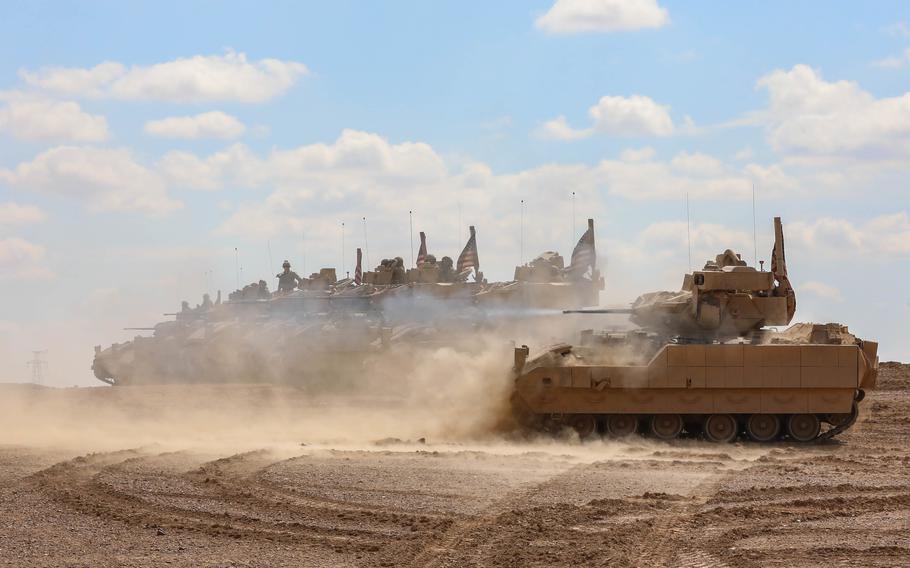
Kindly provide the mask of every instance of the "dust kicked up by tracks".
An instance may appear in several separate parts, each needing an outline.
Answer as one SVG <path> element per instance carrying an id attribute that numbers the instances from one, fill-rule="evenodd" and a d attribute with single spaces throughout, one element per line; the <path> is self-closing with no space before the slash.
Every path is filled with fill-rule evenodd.
<path id="1" fill-rule="evenodd" d="M 636 566 L 901 565 L 910 557 L 910 365 L 883 364 L 879 389 L 864 404 L 859 423 L 837 440 L 815 446 L 738 444 L 719 446 L 686 439 L 668 445 L 640 438 L 618 441 L 537 440 L 520 442 L 467 435 L 459 425 L 432 421 L 438 409 L 426 408 L 428 429 L 420 433 L 416 415 L 402 416 L 374 401 L 312 402 L 304 396 L 262 387 L 139 387 L 135 389 L 43 390 L 3 387 L 3 444 L 0 448 L 0 565 L 27 566 L 558 566 L 583 565 Z M 12 400 L 32 413 L 9 414 Z M 277 396 L 287 403 L 280 407 L 262 402 Z"/>

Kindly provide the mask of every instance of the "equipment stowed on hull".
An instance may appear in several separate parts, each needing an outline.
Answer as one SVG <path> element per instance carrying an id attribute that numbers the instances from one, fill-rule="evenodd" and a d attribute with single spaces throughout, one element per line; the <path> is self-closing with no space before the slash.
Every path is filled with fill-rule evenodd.
<path id="1" fill-rule="evenodd" d="M 742 434 L 762 443 L 784 437 L 803 442 L 833 437 L 855 423 L 864 391 L 875 387 L 878 366 L 877 343 L 856 338 L 841 324 L 797 324 L 782 332 L 763 329 L 767 325 L 788 325 L 795 311 L 795 295 L 787 276 L 781 220 L 775 217 L 775 242 L 771 272 L 756 271 L 728 249 L 703 269 L 686 276 L 680 292 L 658 292 L 641 296 L 630 309 L 586 311 L 590 313 L 627 313 L 640 330 L 607 334 L 584 330 L 579 346 L 557 345 L 532 358 L 526 345 L 515 349 L 513 407 L 519 420 L 528 427 L 553 430 L 571 426 L 583 437 L 602 431 L 613 436 L 643 431 L 662 439 L 673 439 L 684 432 L 701 433 L 710 441 L 727 442 Z"/>

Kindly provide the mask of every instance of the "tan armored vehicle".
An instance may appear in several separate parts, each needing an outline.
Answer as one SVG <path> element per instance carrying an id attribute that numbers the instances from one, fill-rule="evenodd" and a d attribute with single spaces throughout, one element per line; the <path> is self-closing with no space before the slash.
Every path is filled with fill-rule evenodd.
<path id="1" fill-rule="evenodd" d="M 421 232 L 421 246 L 416 267 L 407 269 L 402 258 L 385 259 L 374 270 L 362 272 L 360 248 L 354 277 L 339 280 L 334 268 L 324 268 L 299 282 L 294 290 L 271 293 L 263 280 L 230 293 L 226 302 L 206 300 L 194 309 L 185 301 L 173 321 L 161 322 L 150 328 L 129 328 L 152 332 L 152 336 L 136 336 L 133 340 L 96 349 L 92 369 L 99 380 L 112 385 L 154 383 L 227 382 L 289 382 L 301 385 L 318 385 L 335 377 L 356 377 L 362 374 L 365 358 L 396 344 L 465 345 L 479 330 L 508 325 L 517 328 L 550 316 L 551 310 L 596 306 L 603 281 L 595 265 L 593 219 L 567 266 L 557 253 L 544 253 L 529 264 L 516 268 L 514 282 L 488 282 L 480 271 L 475 229 L 470 226 L 470 237 L 457 261 L 445 256 L 438 262 L 427 250 L 426 236 Z"/>
<path id="2" fill-rule="evenodd" d="M 685 276 L 681 291 L 645 294 L 628 309 L 591 310 L 586 313 L 626 313 L 641 329 L 630 332 L 583 332 L 580 346 L 556 345 L 531 358 L 526 345 L 515 349 L 515 388 L 512 399 L 517 416 L 526 425 L 552 431 L 570 425 L 583 437 L 602 431 L 617 436 L 644 430 L 661 439 L 672 439 L 684 433 L 700 433 L 713 442 L 729 442 L 741 434 L 763 443 L 785 436 L 803 443 L 833 436 L 854 424 L 865 389 L 875 388 L 878 364 L 876 342 L 857 339 L 841 324 L 798 324 L 780 333 L 764 327 L 789 325 L 795 311 L 795 295 L 787 276 L 781 220 L 775 217 L 775 242 L 770 272 L 755 270 L 729 249 L 701 269 Z"/>

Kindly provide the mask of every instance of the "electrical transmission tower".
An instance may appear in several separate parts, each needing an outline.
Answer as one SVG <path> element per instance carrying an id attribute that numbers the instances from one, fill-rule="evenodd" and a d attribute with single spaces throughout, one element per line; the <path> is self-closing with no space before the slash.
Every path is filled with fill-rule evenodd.
<path id="1" fill-rule="evenodd" d="M 43 358 L 47 351 L 45 350 L 41 350 L 37 351 L 33 351 L 33 357 L 27 364 L 31 371 L 31 382 L 35 384 L 43 384 L 45 373 L 47 369 L 47 361 Z"/>

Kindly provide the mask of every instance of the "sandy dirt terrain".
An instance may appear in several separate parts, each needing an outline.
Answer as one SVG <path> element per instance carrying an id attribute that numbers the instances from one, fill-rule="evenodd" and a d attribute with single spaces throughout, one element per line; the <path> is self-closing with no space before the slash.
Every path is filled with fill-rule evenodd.
<path id="1" fill-rule="evenodd" d="M 662 443 L 638 437 L 622 441 L 510 440 L 500 437 L 448 437 L 438 428 L 428 430 L 426 441 L 418 440 L 420 411 L 397 416 L 393 404 L 374 401 L 311 401 L 297 393 L 262 387 L 139 387 L 84 389 L 44 389 L 19 385 L 0 386 L 0 566 L 910 566 L 910 365 L 883 364 L 878 389 L 863 402 L 859 423 L 836 440 L 814 446 L 739 443 L 719 446 L 695 440 Z"/>

